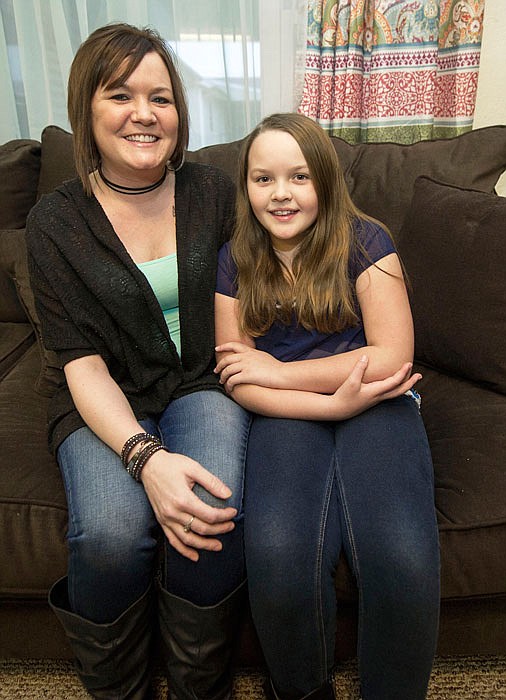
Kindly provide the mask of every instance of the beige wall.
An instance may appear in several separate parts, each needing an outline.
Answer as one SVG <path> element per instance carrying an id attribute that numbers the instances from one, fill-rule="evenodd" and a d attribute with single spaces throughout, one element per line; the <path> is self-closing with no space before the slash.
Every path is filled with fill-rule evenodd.
<path id="1" fill-rule="evenodd" d="M 474 128 L 498 124 L 506 124 L 506 59 L 504 51 L 504 38 L 506 34 L 506 16 L 504 0 L 485 0 L 485 12 L 477 96 L 474 123 Z M 498 183 L 497 190 L 501 195 L 506 196 L 506 175 L 503 175 Z"/>

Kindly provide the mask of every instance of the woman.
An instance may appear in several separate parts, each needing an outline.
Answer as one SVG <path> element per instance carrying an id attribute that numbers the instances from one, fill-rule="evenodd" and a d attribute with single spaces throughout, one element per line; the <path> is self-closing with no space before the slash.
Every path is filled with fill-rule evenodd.
<path id="1" fill-rule="evenodd" d="M 57 353 L 65 376 L 50 405 L 49 440 L 63 475 L 69 510 L 69 576 L 54 585 L 49 599 L 74 648 L 80 679 L 95 698 L 145 698 L 150 696 L 149 661 L 156 616 L 166 650 L 169 686 L 176 699 L 230 698 L 229 658 L 244 587 L 242 519 L 243 472 L 249 415 L 223 393 L 214 373 L 213 294 L 218 246 L 228 238 L 233 214 L 234 188 L 224 175 L 211 167 L 182 163 L 188 139 L 188 113 L 182 83 L 166 45 L 155 31 L 117 23 L 95 30 L 79 48 L 69 73 L 68 100 L 78 178 L 64 184 L 32 209 L 27 228 L 30 269 L 45 346 Z M 156 568 L 159 539 L 165 544 L 157 607 L 154 603 L 153 580 Z"/>
<path id="2" fill-rule="evenodd" d="M 420 700 L 425 697 L 436 643 L 439 601 L 438 544 L 430 453 L 413 386 L 421 375 L 412 375 L 413 327 L 401 266 L 390 236 L 379 223 L 368 218 L 352 204 L 331 140 L 316 123 L 300 114 L 268 116 L 245 140 L 240 161 L 236 227 L 232 241 L 220 253 L 216 300 L 217 373 L 236 402 L 256 413 L 250 433 L 247 459 L 245 545 L 252 613 L 271 674 L 273 691 L 279 699 L 334 698 L 331 680 L 336 635 L 336 605 L 334 576 L 342 549 L 356 578 L 359 594 L 359 663 L 362 700 Z"/>

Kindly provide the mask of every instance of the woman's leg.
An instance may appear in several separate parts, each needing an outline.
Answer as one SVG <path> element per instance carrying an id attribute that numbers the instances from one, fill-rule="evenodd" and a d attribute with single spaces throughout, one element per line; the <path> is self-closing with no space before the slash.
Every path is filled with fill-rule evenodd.
<path id="1" fill-rule="evenodd" d="M 158 525 L 142 485 L 134 481 L 122 466 L 120 458 L 85 426 L 68 436 L 59 449 L 57 455 L 65 486 L 69 513 L 69 525 L 67 537 L 69 553 L 68 574 L 68 592 L 70 605 L 73 612 L 96 623 L 111 623 L 146 591 L 152 580 L 157 547 Z"/>
<path id="2" fill-rule="evenodd" d="M 245 463 L 250 421 L 250 415 L 232 400 L 219 391 L 199 391 L 171 402 L 159 420 L 159 428 L 164 444 L 173 452 L 189 456 L 223 481 L 232 491 L 231 498 L 224 500 L 218 499 L 197 484 L 193 490 L 204 502 L 217 507 L 231 506 L 237 509 L 234 530 L 219 537 L 224 548 L 219 552 L 200 551 L 198 562 L 194 562 L 182 556 L 170 546 L 166 546 L 166 561 L 164 583 L 168 591 L 199 606 L 209 606 L 220 602 L 240 585 L 245 578 L 243 531 L 243 500 Z"/>
<path id="3" fill-rule="evenodd" d="M 439 607 L 439 550 L 435 511 L 432 462 L 423 424 L 415 403 L 407 396 L 380 404 L 352 419 L 336 424 L 336 471 L 343 508 L 346 553 L 355 573 L 359 590 L 359 659 L 363 700 L 422 700 L 426 695 L 437 639 Z"/>
<path id="4" fill-rule="evenodd" d="M 336 604 L 334 579 L 341 543 L 337 496 L 334 477 L 334 432 L 332 424 L 269 418 L 255 416 L 251 428 L 248 451 L 245 497 L 245 545 L 251 606 L 254 620 L 276 692 L 282 698 L 300 698 L 324 685 L 329 678 L 333 667 L 336 624 Z"/>
<path id="5" fill-rule="evenodd" d="M 161 637 L 166 650 L 168 679 L 171 696 L 180 700 L 225 700 L 231 697 L 230 661 L 235 637 L 245 598 L 245 574 L 243 532 L 243 496 L 245 459 L 250 420 L 249 414 L 222 393 L 214 391 L 202 391 L 171 402 L 159 421 L 159 429 L 164 443 L 171 451 L 184 454 L 194 459 L 228 485 L 233 495 L 224 501 L 217 499 L 197 485 L 194 490 L 203 501 L 215 506 L 232 506 L 238 510 L 234 530 L 220 537 L 224 548 L 219 552 L 200 551 L 198 563 L 188 560 L 167 544 L 163 585 L 159 592 L 159 609 Z"/>
<path id="6" fill-rule="evenodd" d="M 65 630 L 77 660 L 76 670 L 87 690 L 96 698 L 111 700 L 143 700 L 150 696 L 150 665 L 154 607 L 151 582 L 157 542 L 157 524 L 141 485 L 132 480 L 122 467 L 120 459 L 87 428 L 82 428 L 69 436 L 59 448 L 58 458 L 66 489 L 69 514 L 68 544 L 69 548 L 69 577 L 56 582 L 50 593 L 50 604 Z"/>

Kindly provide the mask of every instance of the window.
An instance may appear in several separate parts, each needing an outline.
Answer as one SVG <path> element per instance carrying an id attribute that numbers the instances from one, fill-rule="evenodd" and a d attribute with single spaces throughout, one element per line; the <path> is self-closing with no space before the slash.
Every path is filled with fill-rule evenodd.
<path id="1" fill-rule="evenodd" d="M 154 26 L 174 50 L 187 91 L 190 110 L 190 148 L 242 138 L 267 113 L 274 111 L 292 111 L 295 107 L 293 69 L 296 41 L 302 47 L 305 37 L 305 0 L 146 0 L 133 3 L 126 0 L 0 0 L 0 88 L 4 97 L 4 104 L 0 120 L 0 142 L 22 137 L 39 139 L 42 129 L 49 123 L 69 129 L 66 112 L 66 82 L 72 59 L 80 43 L 96 28 L 110 22 L 121 21 L 141 26 Z"/>

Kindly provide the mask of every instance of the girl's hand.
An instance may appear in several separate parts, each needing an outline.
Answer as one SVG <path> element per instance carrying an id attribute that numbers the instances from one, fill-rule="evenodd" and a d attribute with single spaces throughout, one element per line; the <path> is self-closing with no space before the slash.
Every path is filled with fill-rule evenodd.
<path id="1" fill-rule="evenodd" d="M 329 402 L 331 406 L 331 415 L 334 420 L 343 420 L 354 416 L 382 401 L 400 396 L 413 387 L 416 382 L 420 380 L 422 375 L 417 373 L 411 375 L 412 363 L 405 363 L 397 372 L 383 380 L 368 383 L 364 383 L 363 379 L 368 363 L 368 358 L 364 355 L 356 364 L 348 377 L 333 395 L 329 396 Z"/>
<path id="2" fill-rule="evenodd" d="M 199 484 L 216 497 L 226 499 L 231 496 L 231 491 L 225 484 L 194 460 L 181 454 L 170 453 L 160 450 L 149 459 L 142 471 L 141 478 L 147 495 L 157 518 L 170 544 L 182 555 L 194 561 L 199 560 L 198 549 L 213 551 L 220 551 L 222 547 L 221 542 L 213 536 L 231 531 L 235 526 L 232 519 L 237 513 L 236 509 L 230 507 L 218 508 L 206 504 L 196 496 L 192 489 L 195 484 Z M 191 522 L 191 529 L 184 529 Z"/>
<path id="3" fill-rule="evenodd" d="M 218 362 L 214 371 L 220 375 L 220 383 L 224 385 L 227 393 L 231 393 L 234 387 L 240 384 L 252 384 L 272 388 L 280 388 L 279 380 L 284 364 L 268 353 L 256 349 L 240 342 L 229 342 L 214 348 L 218 354 L 226 353 Z"/>

